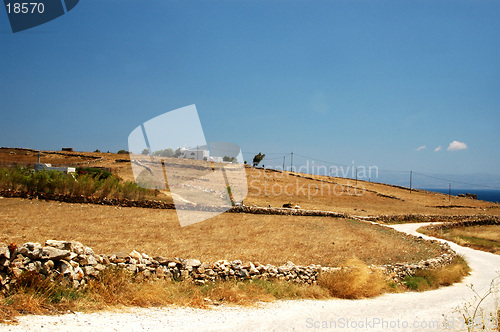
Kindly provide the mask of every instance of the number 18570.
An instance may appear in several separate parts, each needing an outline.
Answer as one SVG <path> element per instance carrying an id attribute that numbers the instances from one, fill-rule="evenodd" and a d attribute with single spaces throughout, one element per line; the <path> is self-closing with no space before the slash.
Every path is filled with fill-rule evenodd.
<path id="1" fill-rule="evenodd" d="M 9 3 L 7 4 L 6 5 L 7 11 L 10 15 L 10 13 L 18 14 L 37 13 L 41 14 L 43 13 L 45 8 L 43 3 L 15 3 L 11 4 Z"/>

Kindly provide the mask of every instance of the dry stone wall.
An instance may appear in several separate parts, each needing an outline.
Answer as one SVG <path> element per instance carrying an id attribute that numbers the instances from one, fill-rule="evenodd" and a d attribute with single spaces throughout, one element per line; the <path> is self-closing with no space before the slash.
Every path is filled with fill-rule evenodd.
<path id="1" fill-rule="evenodd" d="M 0 292 L 8 292 L 22 274 L 31 271 L 39 274 L 55 282 L 62 279 L 69 280 L 75 288 L 84 287 L 89 280 L 98 277 L 106 268 L 115 267 L 121 268 L 146 278 L 167 278 L 179 281 L 190 281 L 196 284 L 202 284 L 223 280 L 276 279 L 306 284 L 316 284 L 319 276 L 323 272 L 329 272 L 339 268 L 316 265 L 302 266 L 296 265 L 291 262 L 281 266 L 265 265 L 258 262 L 249 262 L 220 260 L 213 263 L 202 262 L 196 259 L 153 257 L 135 250 L 129 253 L 118 253 L 109 255 L 97 254 L 90 248 L 76 241 L 66 241 L 48 240 L 43 246 L 38 243 L 28 242 L 19 247 L 14 244 L 8 245 L 0 245 Z M 399 264 L 371 267 L 380 269 L 395 280 L 401 280 L 421 269 L 437 268 L 450 263 L 456 255 L 447 244 L 441 244 L 442 251 L 440 256 L 414 264 Z"/>

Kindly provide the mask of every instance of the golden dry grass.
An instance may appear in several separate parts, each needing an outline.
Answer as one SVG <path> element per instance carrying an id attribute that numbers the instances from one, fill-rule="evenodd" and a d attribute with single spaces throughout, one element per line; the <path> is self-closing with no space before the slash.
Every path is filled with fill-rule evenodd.
<path id="1" fill-rule="evenodd" d="M 500 225 L 481 225 L 477 226 L 472 226 L 454 227 L 436 230 L 432 229 L 424 228 L 419 229 L 422 233 L 452 241 L 460 245 L 466 246 L 485 251 L 500 254 Z"/>
<path id="2" fill-rule="evenodd" d="M 456 256 L 450 265 L 435 269 L 417 271 L 415 275 L 406 277 L 404 281 L 405 285 L 409 288 L 416 291 L 424 291 L 438 288 L 442 286 L 448 286 L 460 281 L 470 273 L 470 268 L 465 260 L 462 256 Z"/>
<path id="3" fill-rule="evenodd" d="M 350 259 L 343 263 L 340 270 L 320 274 L 318 282 L 319 285 L 327 289 L 333 297 L 349 299 L 368 298 L 380 295 L 387 290 L 388 286 L 386 277 L 378 270 L 372 270 L 363 262 L 357 259 Z"/>
<path id="4" fill-rule="evenodd" d="M 65 313 L 69 311 L 91 311 L 132 306 L 145 307 L 175 305 L 206 308 L 213 304 L 246 305 L 253 305 L 259 302 L 268 302 L 280 299 L 323 299 L 331 297 L 327 290 L 317 285 L 304 285 L 278 280 L 269 281 L 259 280 L 251 280 L 243 282 L 229 281 L 208 284 L 201 286 L 186 282 L 174 282 L 170 280 L 158 279 L 138 279 L 125 270 L 116 268 L 106 270 L 96 279 L 90 281 L 85 289 L 73 289 L 69 284 L 54 284 L 33 273 L 27 273 L 18 280 L 18 288 L 6 295 L 0 294 L 0 322 L 15 322 L 15 317 L 21 314 L 52 314 Z"/>
<path id="5" fill-rule="evenodd" d="M 334 265 L 354 257 L 370 264 L 415 261 L 436 256 L 438 249 L 436 245 L 423 241 L 419 241 L 388 228 L 358 221 L 320 217 L 299 217 L 224 213 L 212 219 L 186 227 L 180 227 L 174 210 L 162 210 L 135 208 L 119 208 L 108 206 L 63 203 L 34 200 L 2 198 L 0 202 L 0 242 L 21 244 L 30 241 L 44 243 L 47 239 L 77 240 L 93 248 L 98 253 L 130 252 L 135 249 L 153 256 L 158 255 L 169 257 L 196 258 L 207 261 L 215 261 L 220 259 L 254 261 L 264 264 L 283 264 L 289 261 L 303 265 L 309 264 Z"/>
<path id="6" fill-rule="evenodd" d="M 251 205 L 280 207 L 284 204 L 289 202 L 300 205 L 301 208 L 333 211 L 363 216 L 384 214 L 393 215 L 414 214 L 459 215 L 500 215 L 500 204 L 474 200 L 452 196 L 450 203 L 448 199 L 448 195 L 416 190 L 411 191 L 383 184 L 360 181 L 356 184 L 352 179 L 305 175 L 314 179 L 307 179 L 294 176 L 289 172 L 277 172 L 247 167 L 246 169 L 248 188 L 248 195 L 244 201 L 246 205 Z M 115 174 L 126 180 L 134 180 L 130 162 L 116 162 L 122 160 L 128 160 L 129 156 L 125 154 L 106 153 L 45 151 L 42 156 L 42 162 L 51 162 L 55 164 L 71 166 L 77 163 L 84 163 L 96 157 L 102 158 L 97 162 L 91 162 L 88 166 L 108 167 Z M 36 161 L 37 153 L 23 150 L 9 149 L 0 149 L 0 165 L 16 163 L 20 165 L 31 165 Z M 197 166 L 200 162 L 189 160 L 181 160 L 173 158 L 166 158 L 166 162 L 187 166 Z M 164 190 L 162 199 L 171 201 L 170 191 Z M 455 206 L 450 208 L 438 208 L 438 206 Z M 74 154 L 80 154 L 88 157 L 75 157 Z M 205 185 L 201 181 L 199 186 Z M 391 196 L 396 198 L 385 197 Z"/>
<path id="7" fill-rule="evenodd" d="M 500 204 L 452 196 L 449 203 L 448 195 L 418 190 L 409 191 L 409 190 L 388 185 L 363 181 L 358 181 L 357 186 L 354 180 L 350 179 L 306 175 L 314 180 L 293 176 L 288 172 L 277 172 L 259 169 L 247 168 L 247 174 L 249 189 L 249 193 L 245 201 L 247 205 L 269 206 L 280 207 L 285 203 L 298 204 L 301 208 L 334 211 L 362 216 L 373 215 L 402 215 L 406 214 L 465 215 L 486 214 L 499 215 Z M 438 208 L 438 206 L 452 206 L 461 206 L 461 208 Z"/>

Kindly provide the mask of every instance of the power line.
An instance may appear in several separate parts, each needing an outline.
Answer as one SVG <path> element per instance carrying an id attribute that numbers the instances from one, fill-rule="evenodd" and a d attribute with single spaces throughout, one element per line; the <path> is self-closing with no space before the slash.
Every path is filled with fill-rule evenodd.
<path id="1" fill-rule="evenodd" d="M 393 170 L 378 169 L 377 168 L 378 172 L 399 173 L 406 173 L 406 174 L 410 173 L 410 180 L 413 174 L 419 175 L 425 177 L 457 184 L 461 184 L 471 186 L 494 189 L 500 189 L 500 187 L 493 186 L 489 185 L 483 185 L 454 180 L 433 176 L 413 171 Z M 278 154 L 282 156 L 270 158 L 265 159 L 269 161 L 271 160 L 282 159 L 289 155 L 291 156 L 291 166 L 293 162 L 293 155 L 308 159 L 314 161 L 332 165 L 343 167 L 350 167 L 354 165 L 347 165 L 319 159 L 304 155 L 296 153 L 285 153 L 281 152 L 281 153 L 276 152 L 274 153 L 266 153 L 269 154 Z M 244 152 L 247 153 L 253 153 L 251 152 Z"/>
<path id="2" fill-rule="evenodd" d="M 491 186 L 487 185 L 483 185 L 475 184 L 464 182 L 453 180 L 437 177 L 424 174 L 415 172 L 412 173 L 417 174 L 419 174 L 418 175 L 434 179 L 445 181 L 452 183 L 464 184 L 465 185 L 476 186 L 485 188 L 500 189 L 500 187 Z"/>

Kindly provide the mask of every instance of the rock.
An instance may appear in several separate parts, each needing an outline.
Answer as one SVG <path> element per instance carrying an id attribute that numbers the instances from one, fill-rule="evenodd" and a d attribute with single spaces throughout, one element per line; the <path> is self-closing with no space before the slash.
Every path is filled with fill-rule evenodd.
<path id="1" fill-rule="evenodd" d="M 95 266 L 93 267 L 98 271 L 104 271 L 106 268 L 106 266 L 102 264 L 98 264 Z"/>
<path id="2" fill-rule="evenodd" d="M 11 270 L 13 275 L 15 278 L 19 278 L 22 274 L 24 272 L 20 269 L 16 267 L 13 267 Z"/>
<path id="3" fill-rule="evenodd" d="M 91 276 L 96 277 L 98 275 L 98 271 L 92 266 L 84 266 L 83 269 L 84 274 L 88 276 Z"/>
<path id="4" fill-rule="evenodd" d="M 137 261 L 140 261 L 142 259 L 142 255 L 138 252 L 134 250 L 129 254 L 129 256 Z"/>
<path id="5" fill-rule="evenodd" d="M 185 280 L 189 279 L 189 272 L 186 270 L 182 270 L 180 274 L 181 279 Z"/>
<path id="6" fill-rule="evenodd" d="M 188 259 L 185 261 L 185 265 L 188 266 L 190 266 L 194 268 L 196 268 L 200 266 L 201 266 L 201 262 L 199 260 L 195 259 Z"/>
<path id="7" fill-rule="evenodd" d="M 71 275 L 74 273 L 73 268 L 69 262 L 64 260 L 61 260 L 58 265 L 58 271 L 63 275 Z M 58 250 L 60 249 L 55 249 Z"/>
<path id="8" fill-rule="evenodd" d="M 249 274 L 252 275 L 256 275 L 260 274 L 258 269 L 254 268 L 256 267 L 251 267 L 249 271 Z"/>
<path id="9" fill-rule="evenodd" d="M 10 251 L 8 247 L 0 246 L 0 259 L 3 258 L 7 259 L 8 261 L 10 258 Z"/>
<path id="10" fill-rule="evenodd" d="M 96 259 L 93 255 L 82 255 L 79 260 L 78 260 L 80 264 L 85 266 L 86 265 L 97 265 L 98 263 Z"/>
<path id="11" fill-rule="evenodd" d="M 166 258 L 162 256 L 157 256 L 152 259 L 158 262 L 158 264 L 163 265 L 167 265 L 169 264 L 169 260 Z"/>
<path id="12" fill-rule="evenodd" d="M 245 269 L 240 269 L 235 271 L 235 276 L 236 276 L 243 279 L 249 278 L 249 272 Z"/>
<path id="13" fill-rule="evenodd" d="M 84 275 L 84 273 L 81 267 L 77 266 L 74 270 L 73 279 L 79 281 L 83 279 Z"/>
<path id="14" fill-rule="evenodd" d="M 2 267 L 6 267 L 9 266 L 10 262 L 8 258 L 2 257 L 0 259 L 0 270 Z"/>
<path id="15" fill-rule="evenodd" d="M 52 247 L 43 247 L 42 252 L 41 259 L 57 260 L 61 260 L 67 258 L 71 256 L 71 252 L 67 250 L 63 250 Z"/>
<path id="16" fill-rule="evenodd" d="M 42 255 L 42 246 L 38 243 L 33 243 L 29 242 L 24 244 L 18 249 L 18 253 L 22 255 L 31 259 L 40 259 Z"/>
<path id="17" fill-rule="evenodd" d="M 87 255 L 93 255 L 95 254 L 93 249 L 89 247 L 84 247 L 84 254 Z"/>
<path id="18" fill-rule="evenodd" d="M 46 247 L 50 247 L 55 248 L 61 250 L 66 250 L 74 253 L 79 255 L 84 254 L 84 248 L 83 244 L 77 241 L 65 241 L 51 240 L 47 240 L 45 244 Z"/>

